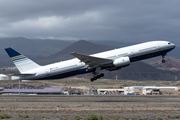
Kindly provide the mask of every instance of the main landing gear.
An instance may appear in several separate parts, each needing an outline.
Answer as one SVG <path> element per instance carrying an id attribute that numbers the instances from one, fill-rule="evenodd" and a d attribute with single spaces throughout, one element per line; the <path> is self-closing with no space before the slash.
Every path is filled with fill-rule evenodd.
<path id="1" fill-rule="evenodd" d="M 96 67 L 95 71 L 93 72 L 94 76 L 94 77 L 89 80 L 92 82 L 104 76 L 104 74 L 103 73 L 99 74 L 99 73 L 101 69 L 101 67 Z"/>
<path id="2" fill-rule="evenodd" d="M 162 63 L 165 63 L 167 61 L 164 59 L 167 54 L 163 54 L 165 55 L 162 55 Z"/>
<path id="3" fill-rule="evenodd" d="M 104 77 L 104 74 L 102 73 L 98 75 L 95 75 L 94 73 L 94 77 L 89 80 L 92 82 L 102 77 Z"/>

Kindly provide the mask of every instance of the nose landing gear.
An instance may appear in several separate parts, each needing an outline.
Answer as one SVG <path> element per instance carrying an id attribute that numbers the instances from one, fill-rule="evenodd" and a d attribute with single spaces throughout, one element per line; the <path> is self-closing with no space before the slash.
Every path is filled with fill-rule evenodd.
<path id="1" fill-rule="evenodd" d="M 163 59 L 162 62 L 163 63 L 165 63 L 167 61 Z"/>
<path id="2" fill-rule="evenodd" d="M 165 55 L 162 55 L 162 63 L 165 63 L 166 62 L 165 57 L 167 54 L 163 54 Z"/>

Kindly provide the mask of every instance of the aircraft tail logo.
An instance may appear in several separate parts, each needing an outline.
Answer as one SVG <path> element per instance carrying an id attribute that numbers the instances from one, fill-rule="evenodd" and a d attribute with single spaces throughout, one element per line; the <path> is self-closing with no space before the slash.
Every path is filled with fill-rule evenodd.
<path id="1" fill-rule="evenodd" d="M 40 67 L 39 65 L 28 58 L 22 54 L 21 54 L 13 49 L 11 48 L 6 48 L 5 50 L 8 54 L 11 59 L 17 68 L 20 72 L 20 73 L 24 73 L 30 70 Z"/>

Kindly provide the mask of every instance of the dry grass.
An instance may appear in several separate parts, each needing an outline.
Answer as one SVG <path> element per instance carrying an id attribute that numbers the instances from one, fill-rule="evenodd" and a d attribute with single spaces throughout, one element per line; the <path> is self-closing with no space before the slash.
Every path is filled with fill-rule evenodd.
<path id="1" fill-rule="evenodd" d="M 17 120 L 19 119 L 18 114 L 25 115 L 29 115 L 29 119 L 33 119 L 37 120 L 46 119 L 51 120 L 49 119 L 57 120 L 62 119 L 73 120 L 74 116 L 77 115 L 81 117 L 85 117 L 91 114 L 106 116 L 114 120 L 117 118 L 128 119 L 145 119 L 149 120 L 156 119 L 157 116 L 161 116 L 165 119 L 169 113 L 171 115 L 174 114 L 180 115 L 180 103 L 178 102 L 146 102 L 150 100 L 154 101 L 158 99 L 161 100 L 180 100 L 180 97 L 164 97 L 160 98 L 150 97 L 146 98 L 146 97 L 95 97 L 77 97 L 79 96 L 73 97 L 8 97 L 4 96 L 6 97 L 0 97 L 2 99 L 6 99 L 7 101 L 6 102 L 2 101 L 0 103 L 0 114 L 5 113 L 12 115 L 12 119 L 11 117 L 10 120 Z M 7 100 L 12 101 L 18 98 L 18 102 L 7 102 L 9 101 Z M 92 102 L 94 101 L 112 101 L 110 102 Z M 121 102 L 111 102 L 114 100 L 118 100 Z M 37 102 L 23 102 L 26 101 L 33 101 L 33 100 Z M 137 100 L 143 101 L 145 102 L 132 102 L 135 101 L 139 101 Z M 57 111 L 57 106 L 59 106 L 59 111 Z M 49 102 L 42 102 L 40 101 L 45 101 L 47 100 Z M 126 100 L 131 102 L 125 102 Z M 52 102 L 54 101 L 60 101 L 58 102 Z M 79 101 L 85 101 L 83 102 L 77 102 Z M 146 105 L 148 105 L 148 108 L 146 108 Z M 62 101 L 66 101 L 67 102 L 62 102 Z"/>

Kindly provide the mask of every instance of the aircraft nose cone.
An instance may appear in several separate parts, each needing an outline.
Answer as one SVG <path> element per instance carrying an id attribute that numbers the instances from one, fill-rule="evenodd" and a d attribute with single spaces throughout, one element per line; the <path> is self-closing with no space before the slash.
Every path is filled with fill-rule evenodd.
<path id="1" fill-rule="evenodd" d="M 175 48 L 176 46 L 176 45 L 172 43 L 172 47 Z"/>

